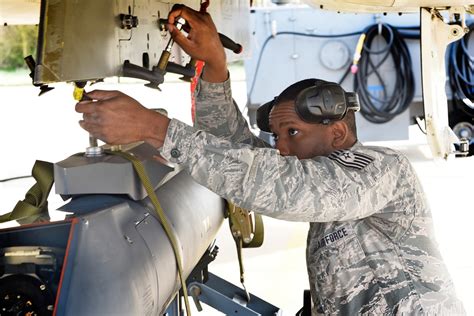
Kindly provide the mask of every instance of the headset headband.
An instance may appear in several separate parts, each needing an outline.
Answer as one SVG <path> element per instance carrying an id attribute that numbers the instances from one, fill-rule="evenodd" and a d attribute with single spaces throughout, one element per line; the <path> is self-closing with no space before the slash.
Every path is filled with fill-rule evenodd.
<path id="1" fill-rule="evenodd" d="M 338 84 L 317 79 L 314 85 L 300 91 L 295 98 L 295 110 L 299 117 L 305 122 L 319 124 L 328 124 L 333 121 L 337 121 L 344 118 L 348 110 L 356 111 L 360 110 L 358 95 L 352 92 L 345 92 L 343 88 Z M 274 98 L 273 100 L 262 105 L 257 111 L 257 124 L 261 131 L 270 132 L 269 124 L 269 115 L 274 105 L 278 102 L 278 98 Z"/>

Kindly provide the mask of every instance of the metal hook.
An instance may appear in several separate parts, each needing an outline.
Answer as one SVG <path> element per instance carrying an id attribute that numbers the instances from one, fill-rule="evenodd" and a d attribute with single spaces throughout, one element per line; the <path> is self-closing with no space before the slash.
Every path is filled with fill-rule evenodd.
<path id="1" fill-rule="evenodd" d="M 378 26 L 378 35 L 381 35 L 382 33 L 382 27 L 381 14 L 375 14 L 375 22 Z"/>

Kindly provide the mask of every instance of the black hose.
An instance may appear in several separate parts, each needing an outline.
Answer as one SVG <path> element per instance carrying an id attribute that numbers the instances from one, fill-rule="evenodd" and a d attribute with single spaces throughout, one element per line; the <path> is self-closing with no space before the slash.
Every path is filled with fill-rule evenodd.
<path id="1" fill-rule="evenodd" d="M 359 68 L 354 78 L 354 89 L 359 95 L 361 103 L 361 114 L 369 121 L 375 123 L 385 123 L 389 121 L 406 110 L 412 101 L 414 96 L 414 77 L 412 69 L 412 64 L 408 48 L 402 35 L 397 29 L 387 24 L 383 24 L 379 35 L 379 24 L 370 25 L 365 31 L 366 37 L 359 64 Z M 395 66 L 394 90 L 389 93 L 386 82 L 379 71 L 380 67 L 387 61 L 390 56 Z M 381 87 L 381 97 L 377 97 L 370 93 L 368 81 L 370 76 L 375 76 Z M 372 44 L 375 39 L 381 36 L 387 44 L 383 49 L 376 51 L 372 49 Z M 376 55 L 381 56 L 376 63 L 371 57 Z"/>
<path id="2" fill-rule="evenodd" d="M 469 25 L 469 33 L 467 34 L 461 39 L 451 44 L 449 50 L 448 66 L 449 82 L 453 94 L 452 99 L 455 107 L 471 117 L 474 117 L 474 56 L 470 56 L 468 44 L 474 29 L 474 23 Z"/>

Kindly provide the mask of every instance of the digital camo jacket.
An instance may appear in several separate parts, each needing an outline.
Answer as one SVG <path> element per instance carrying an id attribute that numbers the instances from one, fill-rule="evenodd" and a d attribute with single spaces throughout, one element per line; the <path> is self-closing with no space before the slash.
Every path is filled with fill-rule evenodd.
<path id="1" fill-rule="evenodd" d="M 312 313 L 351 315 L 359 314 L 382 315 L 455 315 L 464 313 L 462 305 L 455 296 L 453 285 L 435 243 L 430 212 L 419 182 L 412 167 L 404 156 L 388 148 L 364 146 L 358 142 L 348 150 L 334 152 L 330 156 L 299 160 L 295 157 L 284 157 L 253 135 L 232 98 L 229 80 L 218 85 L 200 81 L 196 94 L 196 122 L 194 128 L 176 120 L 171 121 L 161 154 L 169 161 L 183 165 L 196 181 L 239 206 L 272 217 L 293 221 L 310 222 L 307 244 L 307 265 L 313 303 Z"/>

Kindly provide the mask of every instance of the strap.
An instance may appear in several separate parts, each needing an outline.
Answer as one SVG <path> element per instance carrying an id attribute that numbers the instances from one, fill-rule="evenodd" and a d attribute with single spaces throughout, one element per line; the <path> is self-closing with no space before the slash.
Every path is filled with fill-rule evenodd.
<path id="1" fill-rule="evenodd" d="M 117 151 L 105 151 L 106 153 L 122 157 L 130 161 L 132 164 L 144 187 L 155 209 L 155 210 L 171 244 L 175 255 L 180 281 L 185 301 L 186 313 L 189 316 L 191 315 L 186 286 L 182 268 L 182 260 L 177 241 L 173 233 L 170 225 L 154 191 L 154 189 L 145 170 L 142 163 L 135 157 L 127 152 Z"/>
<path id="2" fill-rule="evenodd" d="M 54 181 L 54 167 L 52 163 L 37 160 L 35 163 L 32 170 L 32 175 L 37 182 L 32 186 L 26 194 L 24 200 L 18 202 L 11 212 L 0 216 L 0 223 L 16 220 L 21 224 L 29 224 L 35 222 L 49 220 L 48 207 L 47 199 Z"/>
<path id="3" fill-rule="evenodd" d="M 229 202 L 228 201 L 229 221 L 230 228 L 232 234 L 234 238 L 241 237 L 243 241 L 242 246 L 244 248 L 255 248 L 259 247 L 263 244 L 264 238 L 264 228 L 262 216 L 260 215 L 237 206 Z M 255 227 L 253 223 L 252 217 L 255 222 Z"/>
<path id="4" fill-rule="evenodd" d="M 250 302 L 250 295 L 245 286 L 244 273 L 243 259 L 242 254 L 242 250 L 243 242 L 241 237 L 240 237 L 235 238 L 234 236 L 234 240 L 236 244 L 239 265 L 240 275 L 240 281 L 244 289 L 246 296 L 247 302 Z"/>
<path id="5" fill-rule="evenodd" d="M 248 303 L 250 300 L 250 296 L 244 284 L 244 270 L 242 252 L 242 248 L 252 248 L 259 247 L 263 244 L 264 236 L 264 229 L 262 215 L 254 213 L 255 227 L 253 225 L 251 212 L 245 209 L 239 207 L 229 202 L 228 201 L 229 223 L 232 235 L 236 244 L 240 274 L 240 281 L 245 291 Z"/>

